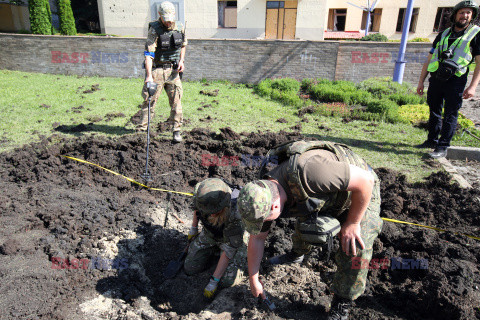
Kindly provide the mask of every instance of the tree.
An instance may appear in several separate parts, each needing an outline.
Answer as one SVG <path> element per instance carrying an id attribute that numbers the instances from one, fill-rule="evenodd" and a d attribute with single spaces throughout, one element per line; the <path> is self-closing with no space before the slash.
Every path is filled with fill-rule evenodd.
<path id="1" fill-rule="evenodd" d="M 53 28 L 51 22 L 51 15 L 50 6 L 48 0 L 29 0 L 28 6 L 30 18 L 31 30 L 33 34 L 40 34 L 49 35 L 53 33 Z"/>
<path id="2" fill-rule="evenodd" d="M 60 23 L 60 33 L 66 35 L 76 35 L 77 31 L 75 25 L 75 21 L 72 10 L 70 0 L 58 0 L 59 19 Z"/>

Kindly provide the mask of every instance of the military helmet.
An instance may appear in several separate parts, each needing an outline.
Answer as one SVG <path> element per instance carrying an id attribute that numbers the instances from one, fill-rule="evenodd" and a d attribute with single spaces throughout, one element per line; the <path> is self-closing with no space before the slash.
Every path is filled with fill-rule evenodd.
<path id="1" fill-rule="evenodd" d="M 212 214 L 216 213 L 220 211 L 224 208 L 230 205 L 231 197 L 231 189 L 225 182 L 220 179 L 216 178 L 211 178 L 204 180 L 196 185 L 194 191 L 194 201 L 195 209 L 203 213 L 208 214 Z"/>
<path id="2" fill-rule="evenodd" d="M 159 8 L 158 11 L 160 15 L 163 19 L 164 21 L 168 21 L 172 22 L 175 21 L 175 7 L 172 3 L 168 1 L 165 1 L 161 3 Z"/>
<path id="3" fill-rule="evenodd" d="M 454 8 L 450 17 L 450 19 L 452 23 L 455 22 L 455 17 L 457 13 L 460 9 L 467 8 L 471 8 L 473 11 L 472 18 L 472 22 L 478 15 L 479 8 L 478 6 L 474 1 L 470 0 L 465 0 L 456 4 Z"/>
<path id="4" fill-rule="evenodd" d="M 254 235 L 260 233 L 265 218 L 271 213 L 272 198 L 272 194 L 268 185 L 268 181 L 264 180 L 256 180 L 258 181 L 251 182 L 245 185 L 240 191 L 237 201 L 237 207 L 245 227 L 246 231 Z"/>

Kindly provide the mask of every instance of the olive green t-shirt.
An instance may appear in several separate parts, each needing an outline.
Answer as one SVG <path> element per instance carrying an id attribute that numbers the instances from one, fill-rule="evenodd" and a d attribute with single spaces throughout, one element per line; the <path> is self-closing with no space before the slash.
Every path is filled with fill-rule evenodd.
<path id="1" fill-rule="evenodd" d="M 340 161 L 334 153 L 327 150 L 316 149 L 305 152 L 298 158 L 298 165 L 300 174 L 300 178 L 304 189 L 309 196 L 314 197 L 321 194 L 346 191 L 350 180 L 350 168 L 348 163 Z M 287 160 L 266 174 L 267 176 L 277 180 L 284 189 L 287 194 L 287 201 L 284 208 L 292 207 L 296 201 L 287 182 L 287 171 L 288 163 Z M 281 217 L 287 217 L 290 215 L 282 213 Z"/>

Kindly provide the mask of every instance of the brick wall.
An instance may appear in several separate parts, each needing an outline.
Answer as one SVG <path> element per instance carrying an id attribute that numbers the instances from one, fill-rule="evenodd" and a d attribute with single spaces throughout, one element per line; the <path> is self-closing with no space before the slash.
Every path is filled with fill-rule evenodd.
<path id="1" fill-rule="evenodd" d="M 199 80 L 204 78 L 209 80 L 218 79 L 247 83 L 255 83 L 265 78 L 274 77 L 289 77 L 298 79 L 309 78 L 324 78 L 332 80 L 348 80 L 356 82 L 375 76 L 392 77 L 400 43 L 380 43 L 317 41 L 282 41 L 248 40 L 190 39 L 187 49 L 185 79 L 192 80 Z M 129 77 L 144 77 L 142 66 L 145 38 L 87 37 L 47 36 L 0 34 L 0 69 L 17 70 L 33 72 L 90 76 Z M 417 83 L 423 62 L 431 45 L 423 43 L 409 43 L 407 49 L 404 82 Z"/>

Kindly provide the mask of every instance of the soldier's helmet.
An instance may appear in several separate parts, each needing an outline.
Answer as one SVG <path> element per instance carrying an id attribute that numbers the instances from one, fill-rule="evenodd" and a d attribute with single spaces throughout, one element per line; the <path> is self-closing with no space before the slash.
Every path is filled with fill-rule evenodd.
<path id="1" fill-rule="evenodd" d="M 460 9 L 467 8 L 471 8 L 473 11 L 472 17 L 472 21 L 478 16 L 479 6 L 473 1 L 469 0 L 465 0 L 456 4 L 450 17 L 452 23 L 455 22 L 455 17 L 457 13 Z"/>
<path id="2" fill-rule="evenodd" d="M 266 181 L 258 180 L 257 181 L 251 182 L 245 185 L 240 191 L 237 203 L 237 207 L 245 227 L 246 231 L 254 235 L 259 233 L 262 227 L 264 220 L 271 213 L 272 195 Z"/>
<path id="3" fill-rule="evenodd" d="M 175 21 L 175 7 L 172 3 L 168 1 L 165 1 L 161 3 L 159 8 L 158 11 L 161 17 L 162 17 L 164 21 L 168 21 L 171 22 Z"/>
<path id="4" fill-rule="evenodd" d="M 231 189 L 225 182 L 220 179 L 216 178 L 210 178 L 200 182 L 195 186 L 194 193 L 194 201 L 195 209 L 200 211 L 206 214 L 212 214 L 216 213 L 220 211 L 225 207 L 230 206 L 231 196 Z"/>

